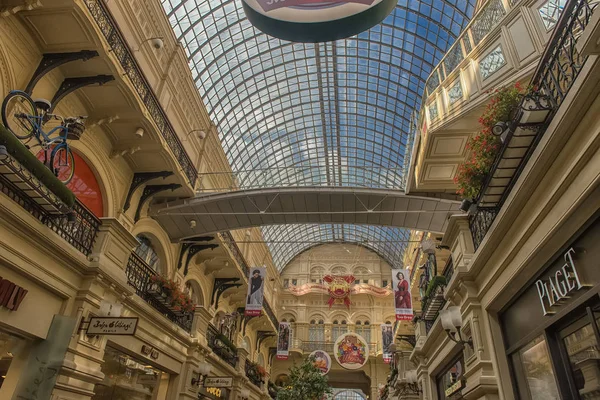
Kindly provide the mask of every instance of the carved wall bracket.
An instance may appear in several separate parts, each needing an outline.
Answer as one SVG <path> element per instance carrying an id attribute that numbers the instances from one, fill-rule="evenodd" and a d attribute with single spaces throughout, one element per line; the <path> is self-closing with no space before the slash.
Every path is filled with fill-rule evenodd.
<path id="1" fill-rule="evenodd" d="M 57 105 L 64 97 L 78 89 L 88 86 L 97 84 L 102 85 L 115 79 L 112 75 L 98 75 L 96 76 L 82 77 L 66 78 L 56 92 L 51 101 L 51 106 L 49 112 L 53 112 Z"/>
<path id="2" fill-rule="evenodd" d="M 124 213 L 130 208 L 130 204 L 131 198 L 135 190 L 145 183 L 153 179 L 160 178 L 164 179 L 175 174 L 171 171 L 160 171 L 158 172 L 142 172 L 134 173 L 126 199 L 123 208 Z"/>
<path id="3" fill-rule="evenodd" d="M 86 61 L 99 55 L 97 51 L 87 50 L 81 50 L 83 51 L 73 52 L 49 53 L 43 54 L 42 59 L 36 70 L 33 74 L 25 89 L 25 90 L 30 96 L 36 84 L 47 74 L 54 69 L 60 66 L 70 62 L 79 60 Z"/>
<path id="4" fill-rule="evenodd" d="M 221 296 L 225 291 L 233 287 L 239 287 L 243 285 L 239 283 L 240 278 L 215 278 L 213 288 L 211 299 L 211 305 L 215 307 L 215 309 L 218 308 L 218 304 Z"/>
<path id="5" fill-rule="evenodd" d="M 137 222 L 140 218 L 141 210 L 143 206 L 146 202 L 148 200 L 153 196 L 163 191 L 169 190 L 173 191 L 181 187 L 181 184 L 168 184 L 164 185 L 148 185 L 145 187 L 141 197 L 139 201 L 134 220 Z"/>

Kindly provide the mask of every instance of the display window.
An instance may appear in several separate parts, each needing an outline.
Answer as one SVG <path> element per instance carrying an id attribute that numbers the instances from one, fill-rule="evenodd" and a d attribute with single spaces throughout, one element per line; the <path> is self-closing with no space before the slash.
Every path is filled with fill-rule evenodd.
<path id="1" fill-rule="evenodd" d="M 104 361 L 102 365 L 102 371 L 105 375 L 102 383 L 96 385 L 95 389 L 95 393 L 91 400 L 165 400 L 167 395 L 167 391 L 170 375 L 143 361 L 122 352 L 108 345 L 105 350 Z"/>
<path id="2" fill-rule="evenodd" d="M 526 284 L 519 295 L 500 314 L 504 342 L 512 379 L 515 397 L 523 400 L 588 399 L 600 399 L 600 269 L 597 261 L 600 257 L 600 248 L 597 244 L 600 237 L 600 223 L 596 218 L 582 229 L 580 234 L 571 239 L 541 270 L 540 274 Z"/>
<path id="3" fill-rule="evenodd" d="M 447 399 L 452 400 L 463 399 L 461 392 L 463 386 L 464 360 L 461 353 L 459 357 L 453 360 L 442 374 L 438 375 L 437 379 L 438 399 L 442 400 Z"/>
<path id="4" fill-rule="evenodd" d="M 12 335 L 4 332 L 0 332 L 0 391 L 2 388 L 3 384 L 6 379 L 9 372 L 15 356 L 16 352 L 23 348 L 26 342 L 22 339 Z"/>

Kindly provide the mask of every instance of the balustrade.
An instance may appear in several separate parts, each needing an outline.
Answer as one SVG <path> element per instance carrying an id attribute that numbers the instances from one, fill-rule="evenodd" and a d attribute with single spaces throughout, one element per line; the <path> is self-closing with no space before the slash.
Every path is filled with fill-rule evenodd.
<path id="1" fill-rule="evenodd" d="M 191 332 L 193 317 L 193 312 L 179 311 L 175 311 L 169 306 L 168 297 L 157 289 L 151 279 L 151 277 L 156 275 L 156 272 L 150 267 L 136 254 L 132 253 L 127 264 L 126 273 L 129 285 L 135 288 L 136 294 L 157 310 L 160 313 L 187 332 Z"/>
<path id="2" fill-rule="evenodd" d="M 214 326 L 209 324 L 208 327 L 206 336 L 208 345 L 213 351 L 217 355 L 224 361 L 230 365 L 235 368 L 238 360 L 237 349 L 225 340 L 224 340 L 223 336 Z"/>

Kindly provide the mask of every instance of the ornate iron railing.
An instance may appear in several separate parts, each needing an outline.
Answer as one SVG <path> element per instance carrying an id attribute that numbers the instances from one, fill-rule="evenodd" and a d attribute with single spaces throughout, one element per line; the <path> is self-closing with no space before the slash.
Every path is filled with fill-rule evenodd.
<path id="1" fill-rule="evenodd" d="M 235 368 L 237 363 L 238 358 L 237 353 L 237 349 L 230 346 L 224 341 L 219 338 L 220 334 L 216 328 L 209 323 L 206 336 L 208 345 L 213 351 L 217 355 L 224 361 L 230 365 Z"/>
<path id="2" fill-rule="evenodd" d="M 101 222 L 97 217 L 82 204 L 77 200 L 72 208 L 72 214 L 73 218 L 70 221 L 66 215 L 54 215 L 49 213 L 45 210 L 21 189 L 15 185 L 2 175 L 0 175 L 0 191 L 17 203 L 43 224 L 47 226 L 80 252 L 87 256 L 91 253 L 94 245 Z"/>
<path id="3" fill-rule="evenodd" d="M 198 174 L 191 159 L 187 153 L 165 113 L 156 96 L 129 48 L 122 34 L 103 1 L 95 0 L 85 0 L 85 3 L 91 14 L 136 91 L 140 97 L 152 119 L 184 172 L 191 186 L 195 186 Z"/>
<path id="4" fill-rule="evenodd" d="M 478 210 L 468 218 L 475 248 L 479 247 L 530 157 L 579 74 L 587 58 L 579 53 L 576 46 L 579 37 L 587 25 L 594 9 L 598 4 L 597 0 L 569 0 L 564 8 L 549 42 L 541 58 L 530 84 L 535 90 L 523 98 L 512 121 L 510 121 L 508 134 L 477 197 Z M 542 121 L 534 123 L 526 122 L 525 117 L 533 112 L 547 112 Z"/>
<path id="5" fill-rule="evenodd" d="M 156 293 L 151 292 L 152 283 L 151 278 L 157 273 L 150 267 L 136 254 L 132 253 L 127 264 L 126 273 L 129 285 L 135 288 L 136 294 L 153 307 L 160 313 L 187 332 L 191 332 L 193 317 L 193 312 L 184 312 L 186 311 L 177 312 L 169 308 L 162 299 L 161 295 Z"/>
<path id="6" fill-rule="evenodd" d="M 262 389 L 263 381 L 259 375 L 258 374 L 255 367 L 249 360 L 245 360 L 245 374 L 247 378 L 248 378 L 250 382 L 260 389 Z"/>
<path id="7" fill-rule="evenodd" d="M 450 256 L 446 263 L 446 264 L 442 273 L 442 274 L 446 279 L 446 284 L 448 284 L 452 278 L 452 277 L 454 273 L 454 268 L 452 256 Z"/>
<path id="8" fill-rule="evenodd" d="M 279 323 L 277 318 L 270 305 L 266 299 L 264 299 L 263 306 L 263 308 L 267 316 L 271 321 L 273 325 L 277 328 L 279 327 Z"/>

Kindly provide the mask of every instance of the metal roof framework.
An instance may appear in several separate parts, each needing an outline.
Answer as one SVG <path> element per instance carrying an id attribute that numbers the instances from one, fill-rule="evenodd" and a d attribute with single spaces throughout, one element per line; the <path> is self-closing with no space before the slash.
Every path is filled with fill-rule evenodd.
<path id="1" fill-rule="evenodd" d="M 426 79 L 473 14 L 476 0 L 399 0 L 395 10 L 380 24 L 352 38 L 324 43 L 291 43 L 267 36 L 252 26 L 246 18 L 240 0 L 161 0 L 176 35 L 186 50 L 193 77 L 210 114 L 218 129 L 223 147 L 233 170 L 269 169 L 276 172 L 266 174 L 249 174 L 239 187 L 329 186 L 387 188 L 404 189 L 404 177 L 411 113 L 419 107 Z M 302 246 L 290 250 L 282 245 L 269 245 L 274 259 L 288 259 L 279 255 L 302 251 Z M 298 228 L 279 225 L 264 231 L 283 236 L 294 233 Z M 306 228 L 305 235 L 315 235 L 311 240 L 327 239 L 328 228 L 319 229 Z M 291 175 L 289 167 L 296 167 Z"/>

